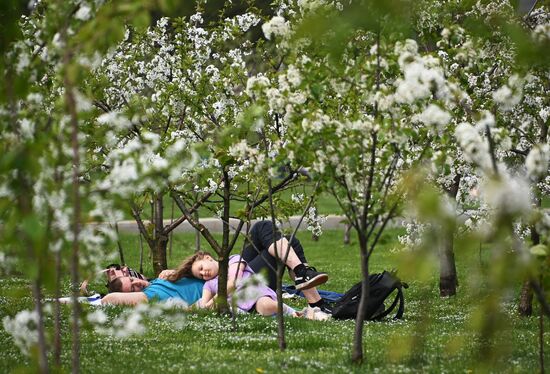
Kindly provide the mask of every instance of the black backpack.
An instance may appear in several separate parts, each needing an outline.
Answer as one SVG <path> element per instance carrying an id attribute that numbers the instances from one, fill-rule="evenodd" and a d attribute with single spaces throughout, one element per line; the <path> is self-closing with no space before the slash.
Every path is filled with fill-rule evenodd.
<path id="1" fill-rule="evenodd" d="M 383 273 L 369 274 L 369 281 L 370 287 L 369 296 L 366 307 L 365 320 L 381 320 L 389 314 L 399 305 L 397 312 L 393 319 L 401 319 L 404 312 L 404 301 L 403 288 L 408 288 L 407 284 L 401 281 L 396 277 L 395 272 L 384 271 Z M 361 282 L 359 282 L 344 294 L 334 305 L 332 309 L 332 316 L 336 319 L 352 319 L 356 318 L 358 312 L 361 295 Z M 385 301 L 394 291 L 397 291 L 395 298 L 390 306 L 386 308 Z"/>

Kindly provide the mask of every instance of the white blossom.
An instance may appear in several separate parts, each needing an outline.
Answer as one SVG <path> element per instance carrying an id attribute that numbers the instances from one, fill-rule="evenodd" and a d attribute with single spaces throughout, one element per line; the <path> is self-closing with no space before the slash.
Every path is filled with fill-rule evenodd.
<path id="1" fill-rule="evenodd" d="M 533 147 L 526 158 L 525 163 L 528 174 L 533 177 L 541 177 L 548 173 L 548 169 L 550 156 L 550 146 L 547 144 L 539 144 Z"/>
<path id="2" fill-rule="evenodd" d="M 440 128 L 448 124 L 451 119 L 451 115 L 447 112 L 443 110 L 438 106 L 434 104 L 430 104 L 420 115 L 420 119 L 424 124 L 429 125 L 434 125 Z"/>
<path id="3" fill-rule="evenodd" d="M 283 17 L 279 16 L 274 16 L 271 20 L 267 22 L 262 25 L 262 30 L 266 38 L 269 40 L 273 37 L 285 37 L 290 31 L 290 26 L 288 22 Z"/>
<path id="4" fill-rule="evenodd" d="M 38 333 L 37 329 L 38 325 L 38 313 L 35 311 L 24 310 L 19 312 L 12 318 L 6 315 L 3 319 L 3 326 L 6 332 L 11 335 L 14 340 L 15 345 L 20 349 L 23 354 L 28 355 L 30 354 L 30 348 L 34 345 L 38 343 Z"/>
<path id="5" fill-rule="evenodd" d="M 85 3 L 82 3 L 75 14 L 74 17 L 79 20 L 86 21 L 91 18 L 91 10 L 90 6 Z"/>

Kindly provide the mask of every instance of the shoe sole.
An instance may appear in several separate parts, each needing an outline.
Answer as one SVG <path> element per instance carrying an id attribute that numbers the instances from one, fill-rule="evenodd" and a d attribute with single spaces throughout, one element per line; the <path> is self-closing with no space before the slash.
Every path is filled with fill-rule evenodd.
<path id="1" fill-rule="evenodd" d="M 296 290 L 306 290 L 317 286 L 323 284 L 328 281 L 328 275 L 326 274 L 320 274 L 306 282 L 299 284 L 301 285 L 296 285 Z"/>

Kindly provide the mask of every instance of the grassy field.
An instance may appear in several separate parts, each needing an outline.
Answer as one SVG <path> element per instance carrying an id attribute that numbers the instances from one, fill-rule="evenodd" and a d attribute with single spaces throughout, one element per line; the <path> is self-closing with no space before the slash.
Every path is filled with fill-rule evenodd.
<path id="1" fill-rule="evenodd" d="M 371 271 L 396 268 L 411 287 L 406 292 L 405 319 L 400 321 L 366 322 L 364 332 L 365 363 L 360 367 L 349 364 L 354 326 L 354 321 L 313 321 L 298 319 L 286 319 L 287 350 L 281 353 L 277 347 L 275 319 L 248 314 L 237 316 L 237 329 L 233 330 L 230 319 L 210 313 L 177 313 L 185 319 L 173 323 L 173 315 L 144 319 L 143 324 L 148 328 L 142 335 L 121 339 L 103 335 L 89 328 L 82 333 L 81 371 L 88 373 L 135 372 L 195 373 L 273 373 L 280 372 L 303 373 L 319 372 L 334 373 L 365 372 L 396 373 L 417 372 L 440 373 L 502 372 L 511 373 L 538 372 L 537 318 L 520 318 L 515 315 L 516 294 L 500 301 L 499 326 L 492 337 L 482 336 L 473 327 L 479 319 L 476 301 L 479 297 L 478 290 L 487 287 L 482 277 L 471 283 L 472 276 L 489 263 L 487 255 L 460 248 L 456 252 L 461 286 L 457 297 L 441 299 L 438 295 L 438 273 L 433 261 L 415 262 L 413 256 L 397 252 L 399 230 L 387 230 L 371 260 Z M 347 246 L 342 243 L 342 232 L 329 231 L 324 233 L 319 242 L 314 242 L 303 233 L 301 238 L 310 262 L 319 269 L 328 272 L 331 277 L 324 289 L 343 292 L 359 279 L 358 250 L 356 243 Z M 24 280 L 0 279 L 0 319 L 31 307 L 30 291 Z M 34 371 L 26 357 L 22 356 L 9 335 L 0 328 L 0 373 Z M 192 251 L 193 234 L 182 234 L 177 236 L 170 262 L 172 266 Z M 63 310 L 64 349 L 62 358 L 64 371 L 70 369 L 69 308 Z M 123 236 L 123 243 L 129 265 L 138 268 L 138 241 L 136 236 Z M 103 308 L 111 321 L 128 312 L 130 308 L 109 307 Z M 550 332 L 544 336 L 546 343 L 545 361 L 550 363 Z M 303 300 L 292 300 L 291 304 L 297 308 L 305 307 Z M 98 291 L 103 291 L 100 281 L 93 284 Z M 47 325 L 52 326 L 52 319 L 49 315 Z M 148 260 L 145 272 L 151 272 Z M 86 307 L 87 312 L 93 312 L 94 308 Z M 13 293 L 19 289 L 24 293 Z"/>

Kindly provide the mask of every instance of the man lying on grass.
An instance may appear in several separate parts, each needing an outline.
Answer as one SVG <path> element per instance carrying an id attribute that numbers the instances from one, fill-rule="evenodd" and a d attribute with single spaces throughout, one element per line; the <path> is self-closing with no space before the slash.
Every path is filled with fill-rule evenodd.
<path id="1" fill-rule="evenodd" d="M 112 292 L 103 297 L 102 304 L 133 305 L 152 300 L 161 301 L 165 301 L 169 299 L 176 299 L 183 300 L 187 305 L 191 305 L 201 298 L 204 281 L 193 278 L 183 278 L 172 281 L 166 280 L 167 276 L 174 271 L 168 270 L 160 273 L 159 278 L 150 281 L 132 277 L 120 277 L 113 280 L 109 285 L 109 290 L 118 292 Z"/>

